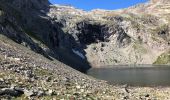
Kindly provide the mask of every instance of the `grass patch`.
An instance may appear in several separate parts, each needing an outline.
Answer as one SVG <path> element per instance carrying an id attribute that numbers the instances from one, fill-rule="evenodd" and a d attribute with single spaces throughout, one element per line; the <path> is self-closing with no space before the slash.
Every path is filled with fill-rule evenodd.
<path id="1" fill-rule="evenodd" d="M 166 36 L 167 37 L 166 35 L 169 31 L 169 26 L 166 24 L 162 24 L 164 25 L 161 25 L 157 27 L 154 29 L 152 29 L 150 33 L 151 33 L 151 39 L 154 41 L 159 42 L 160 41 L 167 40 Z M 165 34 L 161 34 L 161 32 L 165 32 Z"/>
<path id="2" fill-rule="evenodd" d="M 147 49 L 143 47 L 141 43 L 137 42 L 135 42 L 132 47 L 140 53 L 145 54 L 147 53 Z"/>
<path id="3" fill-rule="evenodd" d="M 162 54 L 161 54 L 153 64 L 170 64 L 170 51 Z"/>
<path id="4" fill-rule="evenodd" d="M 27 99 L 25 95 L 21 95 L 20 97 L 16 97 L 11 100 L 29 100 L 28 97 Z"/>
<path id="5" fill-rule="evenodd" d="M 33 72 L 38 76 L 51 75 L 53 74 L 49 71 L 44 69 L 37 69 Z"/>
<path id="6" fill-rule="evenodd" d="M 42 38 L 40 38 L 36 35 L 37 34 L 27 29 L 24 30 L 26 34 L 30 36 L 32 38 L 43 43 L 44 42 L 40 39 Z"/>
<path id="7" fill-rule="evenodd" d="M 43 47 L 48 47 L 42 39 L 36 35 L 37 34 L 29 30 L 26 29 L 24 30 L 27 35 L 36 43 L 40 46 Z"/>

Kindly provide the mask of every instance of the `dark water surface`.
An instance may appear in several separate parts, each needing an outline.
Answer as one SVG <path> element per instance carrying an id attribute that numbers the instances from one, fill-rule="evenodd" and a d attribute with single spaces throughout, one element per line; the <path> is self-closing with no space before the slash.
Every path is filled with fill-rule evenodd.
<path id="1" fill-rule="evenodd" d="M 125 84 L 133 86 L 170 86 L 170 65 L 164 66 L 143 65 L 139 65 L 141 66 L 133 66 L 133 68 L 129 68 L 128 66 L 114 66 L 111 68 L 93 68 L 88 71 L 87 74 L 96 78 L 99 79 L 108 81 L 108 83 L 116 85 L 120 85 Z"/>

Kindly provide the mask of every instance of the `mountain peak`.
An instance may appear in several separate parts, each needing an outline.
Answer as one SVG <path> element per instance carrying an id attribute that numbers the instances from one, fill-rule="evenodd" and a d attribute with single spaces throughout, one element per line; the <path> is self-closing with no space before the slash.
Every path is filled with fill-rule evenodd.
<path id="1" fill-rule="evenodd" d="M 170 0 L 150 0 L 152 4 L 153 3 L 160 3 L 165 4 L 166 3 L 170 3 Z"/>

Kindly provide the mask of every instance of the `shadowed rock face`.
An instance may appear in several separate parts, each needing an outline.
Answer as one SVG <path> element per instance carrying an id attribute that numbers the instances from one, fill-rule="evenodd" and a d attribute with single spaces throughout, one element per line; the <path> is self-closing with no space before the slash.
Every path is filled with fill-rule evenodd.
<path id="1" fill-rule="evenodd" d="M 104 40 L 105 35 L 103 31 L 102 33 L 102 28 L 104 28 L 104 26 L 102 26 L 99 24 L 91 24 L 87 22 L 81 22 L 77 24 L 78 29 L 80 32 L 80 34 L 77 34 L 80 41 L 80 43 L 85 44 L 98 43 L 96 42 L 103 41 L 104 43 L 105 39 Z"/>
<path id="2" fill-rule="evenodd" d="M 20 10 L 27 9 L 35 9 L 33 10 L 38 9 L 36 10 L 40 9 L 38 10 L 46 9 L 50 3 L 49 2 L 48 0 L 1 0 L 1 2 L 8 4 L 12 6 L 16 9 Z"/>

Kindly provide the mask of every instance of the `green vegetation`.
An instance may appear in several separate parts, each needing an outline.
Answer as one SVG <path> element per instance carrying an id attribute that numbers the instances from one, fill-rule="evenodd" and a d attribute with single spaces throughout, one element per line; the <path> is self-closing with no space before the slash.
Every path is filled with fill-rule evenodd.
<path id="1" fill-rule="evenodd" d="M 153 31 L 158 32 L 159 32 L 163 30 L 167 30 L 168 29 L 168 25 L 166 24 L 164 24 L 158 27 Z"/>
<path id="2" fill-rule="evenodd" d="M 147 49 L 143 47 L 141 43 L 138 41 L 133 44 L 133 48 L 138 51 L 138 52 L 143 54 L 147 53 Z"/>
<path id="3" fill-rule="evenodd" d="M 0 16 L 3 16 L 4 14 L 4 13 L 1 9 L 0 11 Z"/>
<path id="4" fill-rule="evenodd" d="M 132 15 L 134 14 L 129 14 L 129 16 L 125 16 L 124 19 L 124 20 L 129 21 L 131 22 L 132 28 L 134 28 L 138 30 L 144 29 L 146 27 L 138 20 L 140 20 L 140 16 Z"/>
<path id="5" fill-rule="evenodd" d="M 22 96 L 14 98 L 12 99 L 15 100 L 30 100 L 24 95 L 22 95 Z"/>
<path id="6" fill-rule="evenodd" d="M 156 16 L 145 13 L 146 14 L 142 14 L 139 18 L 140 22 L 144 23 L 142 24 L 155 25 L 153 26 L 157 25 L 158 21 L 158 17 L 156 17 Z"/>
<path id="7" fill-rule="evenodd" d="M 156 28 L 151 30 L 151 36 L 152 40 L 156 41 L 159 42 L 157 41 L 162 41 L 162 39 L 160 37 L 159 39 L 158 33 L 162 31 L 168 32 L 168 30 L 169 26 L 166 24 L 162 24 L 164 25 L 161 25 L 157 27 Z M 163 39 L 163 40 L 164 40 L 165 39 Z"/>
<path id="8" fill-rule="evenodd" d="M 26 29 L 24 30 L 27 35 L 36 43 L 40 46 L 43 47 L 47 47 L 47 46 L 41 38 L 36 35 L 37 34 L 29 30 Z"/>
<path id="9" fill-rule="evenodd" d="M 36 35 L 37 34 L 27 29 L 25 29 L 26 34 L 28 35 L 35 40 L 39 41 L 43 43 L 43 41 Z"/>
<path id="10" fill-rule="evenodd" d="M 170 51 L 168 52 L 166 52 L 160 55 L 154 63 L 155 64 L 170 64 Z"/>
<path id="11" fill-rule="evenodd" d="M 42 69 L 37 69 L 33 72 L 38 76 L 51 75 L 53 74 L 48 70 Z"/>

